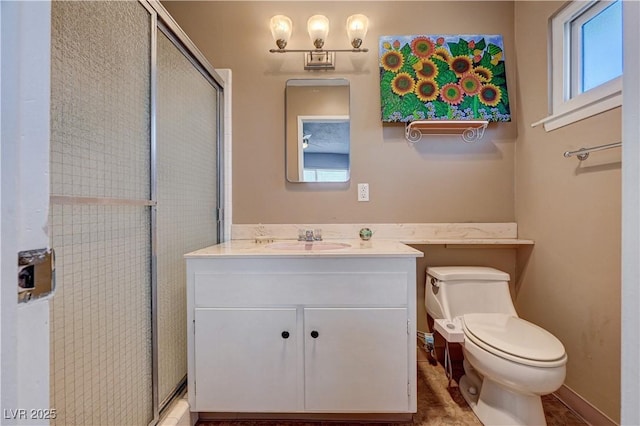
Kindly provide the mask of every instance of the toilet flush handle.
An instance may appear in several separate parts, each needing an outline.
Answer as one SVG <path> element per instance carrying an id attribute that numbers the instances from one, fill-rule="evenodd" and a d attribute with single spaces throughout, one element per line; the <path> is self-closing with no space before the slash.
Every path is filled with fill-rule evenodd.
<path id="1" fill-rule="evenodd" d="M 430 281 L 431 285 L 435 288 L 439 288 L 440 286 L 440 281 L 433 277 L 432 277 Z"/>

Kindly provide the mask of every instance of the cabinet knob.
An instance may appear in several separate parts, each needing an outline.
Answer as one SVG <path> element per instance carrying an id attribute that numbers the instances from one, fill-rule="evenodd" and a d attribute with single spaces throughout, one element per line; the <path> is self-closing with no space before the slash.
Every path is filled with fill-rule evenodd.
<path id="1" fill-rule="evenodd" d="M 310 333 L 310 334 L 312 338 L 316 339 L 319 335 L 318 331 L 314 330 Z"/>
<path id="2" fill-rule="evenodd" d="M 282 338 L 284 339 L 288 339 L 290 335 L 291 334 L 287 331 L 283 331 L 281 334 Z"/>

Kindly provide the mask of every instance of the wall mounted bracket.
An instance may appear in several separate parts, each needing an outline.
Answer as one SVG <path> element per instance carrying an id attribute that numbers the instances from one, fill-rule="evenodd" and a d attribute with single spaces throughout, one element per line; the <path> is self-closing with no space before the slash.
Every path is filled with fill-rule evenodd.
<path id="1" fill-rule="evenodd" d="M 460 134 L 463 140 L 468 143 L 476 142 L 483 137 L 484 132 L 488 125 L 488 120 L 419 120 L 405 124 L 405 138 L 411 143 L 415 143 L 422 139 L 423 135 L 453 135 Z"/>
<path id="2" fill-rule="evenodd" d="M 304 70 L 331 70 L 335 69 L 335 53 L 328 51 L 310 51 L 304 53 Z"/>

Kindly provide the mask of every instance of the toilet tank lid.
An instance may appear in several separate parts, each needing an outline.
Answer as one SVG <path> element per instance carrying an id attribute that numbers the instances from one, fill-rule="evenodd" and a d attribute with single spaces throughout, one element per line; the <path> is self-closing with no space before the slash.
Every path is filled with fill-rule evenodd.
<path id="1" fill-rule="evenodd" d="M 508 273 L 490 267 L 468 266 L 439 266 L 435 267 L 427 267 L 427 274 L 441 281 L 470 280 L 505 281 L 509 281 L 510 277 Z"/>

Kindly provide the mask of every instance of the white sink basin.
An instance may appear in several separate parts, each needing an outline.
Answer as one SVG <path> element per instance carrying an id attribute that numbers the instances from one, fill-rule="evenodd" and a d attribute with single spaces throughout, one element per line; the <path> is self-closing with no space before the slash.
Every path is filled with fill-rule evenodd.
<path id="1" fill-rule="evenodd" d="M 266 247 L 279 250 L 302 251 L 300 250 L 312 251 L 337 250 L 351 247 L 351 245 L 346 243 L 333 242 L 317 241 L 310 242 L 300 241 L 284 241 L 280 242 L 269 243 Z"/>

